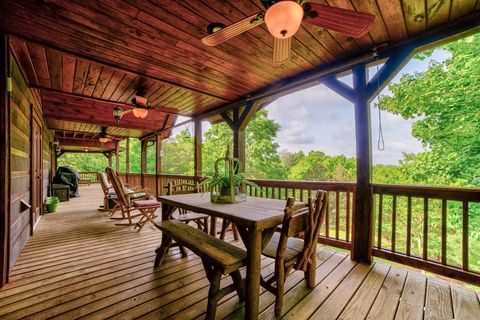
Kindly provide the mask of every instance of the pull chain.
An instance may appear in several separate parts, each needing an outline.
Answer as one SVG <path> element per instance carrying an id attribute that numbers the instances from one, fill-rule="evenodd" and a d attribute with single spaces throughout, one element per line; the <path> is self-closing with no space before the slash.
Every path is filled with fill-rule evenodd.
<path id="1" fill-rule="evenodd" d="M 383 133 L 382 122 L 381 112 L 379 104 L 379 95 L 380 93 L 378 91 L 377 99 L 378 115 L 379 125 L 379 129 L 377 145 L 377 149 L 380 151 L 384 151 L 385 149 L 385 145 Z M 378 61 L 378 56 L 377 58 L 377 62 L 376 66 L 377 72 L 376 71 L 377 81 L 377 92 L 379 88 L 380 87 L 378 74 L 379 70 Z"/>

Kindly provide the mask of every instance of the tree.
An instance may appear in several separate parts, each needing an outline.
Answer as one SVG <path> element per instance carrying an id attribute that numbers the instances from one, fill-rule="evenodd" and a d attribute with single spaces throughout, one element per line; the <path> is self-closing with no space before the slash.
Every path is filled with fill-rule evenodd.
<path id="1" fill-rule="evenodd" d="M 286 171 L 280 159 L 278 152 L 279 145 L 274 140 L 280 128 L 279 124 L 268 118 L 267 110 L 262 110 L 256 113 L 256 114 L 247 127 L 246 132 L 246 171 L 248 177 L 260 179 L 266 178 L 275 179 L 283 179 L 286 177 L 285 172 Z M 232 149 L 232 130 L 224 123 L 220 123 L 215 125 L 205 133 L 205 139 L 203 145 L 203 170 L 204 174 L 211 174 L 214 169 L 214 162 L 220 157 L 224 156 L 228 145 Z"/>
<path id="2" fill-rule="evenodd" d="M 320 151 L 310 151 L 307 156 L 297 153 L 289 156 L 284 154 L 283 158 L 289 160 L 294 159 L 295 164 L 289 169 L 288 180 L 326 181 L 355 181 L 356 166 L 355 159 L 346 157 L 342 155 L 336 156 L 329 156 Z"/>
<path id="3" fill-rule="evenodd" d="M 427 71 L 420 73 L 409 74 L 402 76 L 399 83 L 389 85 L 392 96 L 382 96 L 379 103 L 380 108 L 399 115 L 406 119 L 414 119 L 412 130 L 412 135 L 420 140 L 430 150 L 416 155 L 407 155 L 402 163 L 409 175 L 414 176 L 414 182 L 419 183 L 450 185 L 480 185 L 477 177 L 480 172 L 480 121 L 479 115 L 480 99 L 480 34 L 444 45 L 441 49 L 447 50 L 453 55 L 442 63 L 432 62 Z M 426 52 L 416 57 L 423 59 L 432 52 Z"/>

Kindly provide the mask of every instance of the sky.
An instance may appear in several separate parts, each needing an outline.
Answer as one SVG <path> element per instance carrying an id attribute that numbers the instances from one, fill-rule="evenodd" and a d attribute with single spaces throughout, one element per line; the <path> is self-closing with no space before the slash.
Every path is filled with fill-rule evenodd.
<path id="1" fill-rule="evenodd" d="M 312 150 L 318 150 L 330 155 L 338 155 L 343 154 L 349 157 L 355 157 L 355 129 L 353 104 L 343 98 L 323 85 L 319 85 L 278 99 L 267 107 L 269 118 L 274 120 L 281 125 L 276 141 L 280 147 L 280 151 L 288 151 L 292 152 L 301 151 L 307 153 Z M 373 107 L 374 99 L 371 110 L 372 146 L 372 156 L 374 164 L 396 165 L 403 157 L 403 153 L 417 153 L 424 150 L 420 142 L 411 135 L 412 120 L 405 120 L 398 116 L 382 111 L 381 116 L 385 147 L 383 151 L 377 150 L 378 130 L 379 118 L 377 109 Z M 423 61 L 412 59 L 404 67 L 393 79 L 394 83 L 398 82 L 401 76 L 406 73 L 421 72 L 426 70 L 431 60 L 441 62 L 449 57 L 449 52 L 436 49 L 431 57 Z M 340 80 L 351 85 L 351 75 Z M 185 128 L 185 126 L 174 129 L 174 135 Z M 369 69 L 371 77 L 376 71 L 376 67 Z M 177 123 L 185 121 L 186 117 L 178 117 Z M 204 132 L 211 126 L 205 122 L 203 128 Z M 387 87 L 380 94 L 390 94 Z M 193 132 L 191 126 L 189 132 Z"/>

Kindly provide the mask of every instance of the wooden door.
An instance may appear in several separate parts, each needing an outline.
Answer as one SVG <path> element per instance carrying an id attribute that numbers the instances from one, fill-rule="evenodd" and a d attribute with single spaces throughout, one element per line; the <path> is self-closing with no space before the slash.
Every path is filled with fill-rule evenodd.
<path id="1" fill-rule="evenodd" d="M 32 145 L 31 164 L 32 182 L 31 186 L 32 212 L 32 217 L 31 221 L 32 233 L 34 227 L 38 221 L 40 217 L 42 210 L 43 199 L 42 198 L 42 154 L 43 156 L 42 147 L 42 137 L 41 126 L 38 121 L 35 117 L 33 117 L 32 126 L 32 139 L 31 141 Z"/>

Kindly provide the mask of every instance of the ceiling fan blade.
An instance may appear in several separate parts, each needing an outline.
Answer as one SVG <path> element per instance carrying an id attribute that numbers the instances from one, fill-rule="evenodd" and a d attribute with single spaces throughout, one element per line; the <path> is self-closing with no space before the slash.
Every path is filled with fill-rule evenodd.
<path id="1" fill-rule="evenodd" d="M 304 8 L 306 15 L 304 22 L 317 26 L 344 34 L 345 35 L 355 38 L 363 37 L 374 25 L 376 16 L 366 13 L 319 4 L 313 3 L 305 3 Z"/>
<path id="2" fill-rule="evenodd" d="M 201 40 L 203 44 L 210 46 L 215 46 L 224 42 L 234 37 L 255 27 L 264 23 L 264 13 L 260 11 L 260 13 L 253 15 L 235 23 L 227 27 L 221 29 L 205 37 Z"/>
<path id="3" fill-rule="evenodd" d="M 287 37 L 289 38 L 274 38 L 273 62 L 273 63 L 278 64 L 286 62 L 290 60 L 291 54 L 291 49 L 292 37 Z"/>

